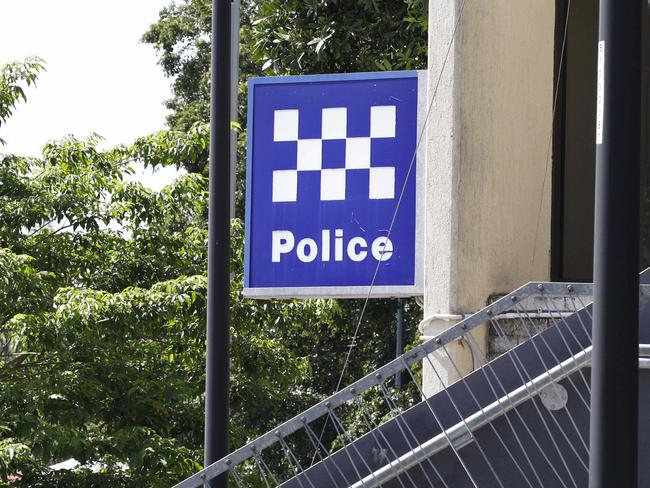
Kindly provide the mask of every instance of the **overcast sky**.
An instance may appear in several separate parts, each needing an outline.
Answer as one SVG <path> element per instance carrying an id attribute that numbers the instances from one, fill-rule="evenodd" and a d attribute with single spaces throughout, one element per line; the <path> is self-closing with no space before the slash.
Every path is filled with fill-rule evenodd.
<path id="1" fill-rule="evenodd" d="M 80 138 L 96 131 L 106 139 L 105 147 L 129 142 L 137 137 L 165 128 L 166 110 L 162 102 L 170 96 L 169 80 L 164 77 L 153 48 L 140 42 L 141 36 L 156 19 L 161 8 L 169 4 L 171 0 L 0 0 L 0 64 L 34 55 L 44 58 L 47 70 L 40 75 L 37 86 L 28 91 L 28 103 L 20 105 L 7 123 L 0 128 L 0 135 L 7 143 L 0 152 L 27 155 L 38 155 L 43 144 L 49 140 L 72 134 Z M 140 178 L 149 186 L 157 188 L 169 181 L 175 172 L 162 170 L 155 175 L 143 174 Z"/>

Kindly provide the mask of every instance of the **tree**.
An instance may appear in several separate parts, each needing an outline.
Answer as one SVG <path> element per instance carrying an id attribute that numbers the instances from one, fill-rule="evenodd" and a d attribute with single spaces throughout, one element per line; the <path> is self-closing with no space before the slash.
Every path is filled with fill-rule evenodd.
<path id="1" fill-rule="evenodd" d="M 238 142 L 236 199 L 238 217 L 243 218 L 245 194 L 246 109 L 246 80 L 252 76 L 325 73 L 399 69 L 421 69 L 426 66 L 428 6 L 427 0 L 331 0 L 326 2 L 298 0 L 242 0 L 239 112 L 242 129 Z M 159 19 L 143 36 L 143 41 L 151 44 L 159 51 L 159 62 L 165 74 L 172 79 L 173 97 L 165 103 L 173 111 L 168 118 L 169 127 L 182 130 L 209 119 L 209 92 L 211 0 L 176 0 L 160 12 Z M 356 353 L 350 375 L 362 374 L 366 367 L 377 365 L 391 357 L 393 346 L 386 338 L 392 327 L 395 305 L 391 300 L 373 300 L 367 311 L 358 343 L 367 346 Z M 363 306 L 359 301 L 341 301 L 339 305 L 343 311 L 336 328 L 324 335 L 320 332 L 323 357 L 336 362 L 338 368 L 326 367 L 318 391 L 331 391 L 337 386 L 337 373 L 343 366 L 342 360 Z M 409 341 L 415 337 L 412 327 L 421 313 L 415 303 L 409 302 L 407 306 L 407 321 L 412 325 L 407 334 Z M 208 175 L 204 157 L 199 159 L 186 158 L 185 168 Z"/>
<path id="2" fill-rule="evenodd" d="M 0 293 L 0 332 L 5 353 L 0 361 L 0 477 L 20 472 L 24 486 L 167 486 L 198 469 L 201 458 L 203 412 L 206 240 L 206 168 L 208 141 L 207 112 L 209 0 L 189 0 L 162 11 L 161 21 L 145 35 L 165 53 L 160 60 L 167 73 L 175 77 L 170 130 L 137 139 L 131 146 L 99 151 L 97 135 L 81 141 L 72 137 L 46 145 L 41 158 L 0 157 L 0 270 L 7 286 Z M 241 220 L 234 220 L 232 240 L 232 447 L 237 447 L 333 392 L 362 306 L 359 301 L 252 301 L 241 299 L 243 233 Z M 280 2 L 246 2 L 243 9 L 242 77 L 264 73 L 314 72 L 423 66 L 424 1 L 408 0 L 404 3 L 384 1 Z M 361 375 L 392 358 L 393 300 L 378 300 L 367 309 L 345 381 Z M 151 166 L 182 165 L 191 172 L 159 193 L 122 179 L 135 161 Z M 99 462 L 103 472 L 84 471 L 52 473 L 46 466 L 72 456 L 86 466 Z M 343 11 L 373 24 L 365 38 L 360 22 L 333 28 Z M 419 311 L 414 303 L 407 304 L 407 338 L 412 338 Z M 4 104 L 8 118 L 21 92 Z M 3 87 L 36 80 L 20 76 Z M 280 27 L 285 40 L 268 41 Z M 330 55 L 348 45 L 348 57 Z M 412 40 L 415 57 L 403 56 Z M 299 61 L 293 57 L 302 45 L 306 52 Z M 237 196 L 243 197 L 242 178 Z"/>
<path id="3" fill-rule="evenodd" d="M 14 62 L 3 65 L 0 69 L 0 127 L 10 117 L 18 102 L 26 100 L 24 88 L 35 83 L 38 72 L 43 69 L 43 62 L 38 58 L 33 57 L 25 60 L 25 62 Z M 0 146 L 5 143 L 0 137 Z"/>
<path id="4" fill-rule="evenodd" d="M 410 69 L 421 69 L 426 67 L 428 6 L 427 0 L 330 0 L 326 2 L 307 0 L 242 0 L 239 111 L 242 128 L 238 144 L 237 214 L 243 218 L 246 136 L 245 111 L 246 105 L 246 80 L 252 76 Z M 151 44 L 159 51 L 159 61 L 164 73 L 172 79 L 173 96 L 166 104 L 173 111 L 167 120 L 171 128 L 183 129 L 208 120 L 209 112 L 209 91 L 211 0 L 176 0 L 160 12 L 159 20 L 143 35 L 143 41 Z M 342 300 L 337 303 L 342 312 L 334 324 L 325 323 L 317 330 L 304 330 L 295 326 L 290 344 L 300 354 L 311 355 L 314 369 L 320 373 L 309 378 L 306 385 L 323 395 L 336 390 L 349 346 L 364 305 L 361 300 Z M 366 309 L 344 381 L 360 376 L 392 359 L 395 345 L 391 339 L 396 303 L 392 300 L 372 300 Z M 412 300 L 406 303 L 406 342 L 415 340 L 415 326 L 420 316 L 420 309 Z M 204 162 L 192 160 L 184 166 L 190 171 L 208 172 Z"/>
<path id="5" fill-rule="evenodd" d="M 242 7 L 240 92 L 244 92 L 246 80 L 252 76 L 411 69 L 423 69 L 426 65 L 427 39 L 427 0 L 264 0 L 242 0 Z M 158 50 L 163 71 L 173 80 L 173 97 L 165 103 L 173 111 L 168 118 L 169 126 L 176 129 L 187 129 L 198 121 L 208 122 L 209 113 L 209 89 L 211 0 L 178 0 L 161 10 L 159 20 L 143 35 L 143 41 L 151 44 Z"/>
<path id="6" fill-rule="evenodd" d="M 99 151 L 97 135 L 81 141 L 72 137 L 45 145 L 41 159 L 0 155 L 0 272 L 0 329 L 3 350 L 0 369 L 0 477 L 21 472 L 25 486 L 81 486 L 87 482 L 121 486 L 167 486 L 198 469 L 202 447 L 206 277 L 206 180 L 199 174 L 187 174 L 157 193 L 123 178 L 135 160 L 154 166 L 177 164 L 189 153 L 200 152 L 207 143 L 207 128 L 198 126 L 187 134 L 163 132 L 136 140 L 131 146 Z M 232 369 L 233 445 L 239 445 L 284 419 L 286 409 L 313 402 L 317 394 L 299 387 L 312 373 L 307 357 L 298 355 L 286 343 L 290 328 L 309 329 L 335 319 L 339 311 L 332 301 L 279 302 L 259 304 L 241 299 L 243 233 L 240 221 L 233 221 L 233 285 Z M 86 466 L 100 462 L 105 473 L 95 474 L 89 471 L 51 473 L 45 466 L 72 457 Z"/>
<path id="7" fill-rule="evenodd" d="M 202 175 L 189 173 L 158 193 L 122 178 L 135 160 L 152 165 L 178 164 L 189 151 L 200 151 L 208 136 L 204 126 L 187 134 L 163 132 L 137 140 L 133 145 L 101 152 L 97 135 L 84 140 L 69 138 L 45 145 L 42 158 L 0 157 L 0 264 L 4 285 L 0 294 L 0 330 L 4 343 L 0 369 L 0 477 L 21 473 L 23 486 L 167 486 L 197 470 L 202 454 L 206 268 L 206 181 Z M 257 302 L 241 298 L 243 233 L 240 220 L 233 221 L 232 358 L 232 444 L 236 448 L 332 392 L 335 373 L 324 381 L 321 374 L 333 364 L 340 366 L 351 324 L 343 321 L 344 312 L 336 302 L 322 300 Z M 99 462 L 103 471 L 50 472 L 47 466 L 72 457 L 87 467 Z M 377 360 L 370 348 L 353 363 L 353 374 Z M 366 337 L 370 344 L 383 338 Z"/>
<path id="8" fill-rule="evenodd" d="M 239 86 L 239 118 L 242 129 L 237 148 L 236 213 L 242 219 L 244 212 L 246 141 L 246 82 L 250 76 L 412 69 L 422 69 L 426 66 L 428 6 L 428 0 L 330 0 L 326 2 L 315 0 L 242 0 L 241 13 L 240 81 Z M 172 98 L 165 102 L 171 112 L 167 120 L 171 129 L 187 130 L 197 123 L 207 123 L 209 119 L 210 45 L 211 29 L 211 0 L 173 0 L 168 7 L 161 10 L 158 21 L 143 35 L 143 41 L 154 46 L 160 55 L 159 62 L 165 74 L 172 79 Z M 183 166 L 189 171 L 207 173 L 206 157 L 185 160 Z"/>

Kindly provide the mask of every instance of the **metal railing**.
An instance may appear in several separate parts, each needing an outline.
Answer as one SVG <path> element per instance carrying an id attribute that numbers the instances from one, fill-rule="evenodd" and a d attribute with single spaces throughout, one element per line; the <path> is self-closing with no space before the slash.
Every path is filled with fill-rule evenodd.
<path id="1" fill-rule="evenodd" d="M 478 475 L 460 450 L 472 443 L 492 482 L 488 486 L 507 486 L 486 447 L 488 442 L 475 436 L 477 429 L 492 429 L 499 447 L 526 486 L 544 486 L 544 474 L 521 448 L 529 443 L 557 481 L 554 486 L 578 487 L 580 475 L 575 470 L 587 470 L 588 450 L 585 435 L 576 423 L 577 415 L 588 414 L 590 385 L 582 369 L 590 361 L 592 284 L 528 283 L 357 381 L 178 484 L 177 488 L 199 488 L 207 481 L 227 472 L 236 486 L 294 486 L 302 488 L 325 486 L 376 487 L 392 480 L 400 486 L 449 486 L 438 466 L 430 460 L 432 456 L 444 450 L 451 450 L 473 486 L 479 486 Z M 490 362 L 474 371 L 486 391 L 480 394 L 476 385 L 463 378 L 453 384 L 445 384 L 431 359 L 432 353 L 447 358 L 460 377 L 462 373 L 445 347 L 454 341 L 463 340 L 484 359 L 488 354 L 470 332 L 487 323 L 496 330 L 505 352 L 501 358 L 516 381 L 506 380 L 503 371 Z M 419 376 L 422 362 L 428 364 L 443 385 L 444 409 L 433 401 L 424 401 Z M 545 442 L 557 452 L 554 459 L 528 429 L 517 407 L 532 398 L 532 412 L 550 437 Z M 567 388 L 582 414 L 565 409 L 567 419 L 543 415 L 541 409 L 561 404 Z M 528 336 L 527 347 L 521 350 L 504 331 L 504 322 L 515 320 Z M 429 415 L 425 428 L 415 428 L 400 417 L 418 404 L 420 415 Z M 412 396 L 395 389 L 390 384 L 397 374 L 409 375 Z M 492 423 L 498 417 L 505 418 L 510 429 L 509 440 Z M 400 442 L 390 440 L 384 426 L 390 426 Z M 319 485 L 310 475 L 313 471 L 323 480 Z M 566 385 L 564 393 L 555 387 L 560 380 Z M 650 347 L 644 345 L 640 355 L 649 355 Z M 357 446 L 358 440 L 366 440 L 366 447 Z M 642 297 L 647 295 L 648 287 L 642 286 Z M 549 327 L 539 325 L 540 316 Z"/>

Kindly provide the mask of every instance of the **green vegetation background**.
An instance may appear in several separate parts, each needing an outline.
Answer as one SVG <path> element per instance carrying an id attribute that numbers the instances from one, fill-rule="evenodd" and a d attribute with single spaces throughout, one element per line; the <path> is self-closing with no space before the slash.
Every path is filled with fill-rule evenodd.
<path id="1" fill-rule="evenodd" d="M 14 486 L 109 487 L 167 487 L 200 469 L 202 460 L 206 266 L 207 161 L 208 151 L 210 0 L 178 0 L 165 9 L 142 38 L 157 48 L 162 68 L 173 84 L 173 97 L 165 102 L 171 111 L 168 131 L 135 138 L 133 144 L 100 151 L 98 135 L 46 142 L 39 159 L 0 154 L 0 482 Z M 244 153 L 246 130 L 243 122 L 238 149 L 237 219 L 232 221 L 232 448 L 240 446 L 334 391 L 363 302 L 357 300 L 255 301 L 242 299 Z M 242 4 L 240 118 L 244 122 L 246 79 L 251 76 L 424 68 L 426 64 L 426 0 L 245 0 Z M 368 307 L 344 382 L 351 381 L 393 358 L 395 300 L 373 300 Z M 45 63 L 37 58 L 0 67 L 0 126 L 25 98 L 24 89 L 35 82 Z M 171 165 L 187 169 L 188 173 L 158 193 L 123 179 L 137 161 L 156 168 Z M 99 474 L 88 470 L 52 472 L 47 466 L 73 457 L 84 465 L 102 463 Z M 406 302 L 407 341 L 413 341 L 420 312 L 414 302 Z M 378 417 L 386 413 L 380 401 L 368 400 Z M 344 419 L 353 430 L 360 421 L 351 414 Z M 412 385 L 396 395 L 415 395 Z M 8 483 L 17 474 L 23 479 Z"/>

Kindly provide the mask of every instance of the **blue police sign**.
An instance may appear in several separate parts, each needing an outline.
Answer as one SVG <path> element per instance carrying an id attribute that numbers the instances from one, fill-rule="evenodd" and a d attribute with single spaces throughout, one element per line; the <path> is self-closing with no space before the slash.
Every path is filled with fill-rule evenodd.
<path id="1" fill-rule="evenodd" d="M 408 296 L 421 294 L 421 246 L 419 218 L 421 172 L 424 161 L 422 151 L 416 152 L 423 118 L 424 73 L 403 72 L 264 78 L 254 78 L 249 81 L 245 275 L 245 295 L 251 297 L 340 297 L 377 296 Z"/>

